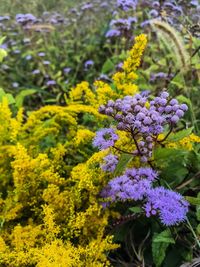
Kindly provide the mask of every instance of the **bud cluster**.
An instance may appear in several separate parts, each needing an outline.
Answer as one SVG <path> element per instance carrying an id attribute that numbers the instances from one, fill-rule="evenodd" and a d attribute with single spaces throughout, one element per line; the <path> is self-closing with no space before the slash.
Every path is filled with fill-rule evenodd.
<path id="1" fill-rule="evenodd" d="M 149 100 L 149 96 L 145 96 L 141 94 L 137 94 L 134 96 L 126 96 L 122 99 L 118 99 L 115 101 L 109 100 L 107 104 L 99 106 L 99 112 L 106 115 L 111 116 L 117 123 L 117 129 L 129 132 L 134 140 L 134 141 L 139 140 L 137 146 L 137 150 L 133 153 L 141 157 L 141 161 L 146 162 L 148 158 L 152 156 L 152 151 L 154 142 L 153 141 L 157 139 L 157 136 L 163 132 L 166 125 L 168 125 L 171 130 L 179 120 L 183 117 L 185 112 L 188 108 L 186 104 L 179 104 L 176 99 L 170 99 L 168 92 L 162 92 L 159 96 L 154 98 L 153 100 Z"/>

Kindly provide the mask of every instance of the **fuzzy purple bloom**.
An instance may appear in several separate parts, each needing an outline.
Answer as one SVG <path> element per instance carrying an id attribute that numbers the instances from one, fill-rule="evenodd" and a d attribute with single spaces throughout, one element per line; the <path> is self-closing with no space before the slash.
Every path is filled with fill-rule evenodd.
<path id="1" fill-rule="evenodd" d="M 106 149 L 114 145 L 115 141 L 117 141 L 119 137 L 118 136 L 113 128 L 106 128 L 102 129 L 97 132 L 95 137 L 93 141 L 93 145 L 101 150 Z"/>
<path id="2" fill-rule="evenodd" d="M 105 157 L 104 158 L 105 163 L 102 165 L 101 166 L 102 170 L 111 172 L 115 172 L 114 171 L 118 163 L 118 157 L 116 155 L 110 154 Z"/>
<path id="3" fill-rule="evenodd" d="M 153 170 L 150 168 L 141 168 L 137 169 L 133 168 L 131 169 L 127 169 L 124 175 L 115 178 L 111 180 L 101 193 L 101 197 L 111 199 L 111 203 L 119 200 L 121 201 L 132 200 L 138 201 L 136 200 L 141 200 L 146 196 L 148 192 L 151 188 L 152 183 L 157 177 L 157 173 Z"/>
<path id="4" fill-rule="evenodd" d="M 185 200 L 184 200 L 183 196 L 178 193 L 171 190 L 166 189 L 163 187 L 158 187 L 148 191 L 147 198 L 147 202 L 144 207 L 146 214 L 147 217 L 150 217 L 152 215 L 158 214 L 161 220 L 164 225 L 169 226 L 177 224 L 185 220 L 188 209 L 189 203 Z"/>

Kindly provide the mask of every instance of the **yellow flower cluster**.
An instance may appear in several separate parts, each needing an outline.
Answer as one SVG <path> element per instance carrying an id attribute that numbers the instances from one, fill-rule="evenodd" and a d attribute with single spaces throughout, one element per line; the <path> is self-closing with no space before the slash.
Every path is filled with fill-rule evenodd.
<path id="1" fill-rule="evenodd" d="M 185 149 L 190 151 L 194 148 L 194 144 L 196 143 L 200 143 L 200 137 L 192 133 L 192 134 L 188 135 L 190 136 L 185 137 L 179 141 L 177 142 L 171 142 L 167 143 L 167 147 L 176 148 L 180 148 Z"/>
<path id="2" fill-rule="evenodd" d="M 0 189 L 3 194 L 0 199 L 0 224 L 1 228 L 0 247 L 0 266 L 17 267 L 34 266 L 45 267 L 102 266 L 110 266 L 106 256 L 107 252 L 117 247 L 112 241 L 112 236 L 105 236 L 105 228 L 108 222 L 109 212 L 103 210 L 98 202 L 98 194 L 108 181 L 105 175 L 98 167 L 101 163 L 105 153 L 100 152 L 95 154 L 90 158 L 92 152 L 87 145 L 91 144 L 94 133 L 78 123 L 81 114 L 90 113 L 96 121 L 102 118 L 93 106 L 73 103 L 65 107 L 51 106 L 46 106 L 37 111 L 32 112 L 23 123 L 23 113 L 21 109 L 14 119 L 5 99 L 0 105 L 0 120 L 2 120 L 0 131 L 0 170 L 1 174 Z M 86 163 L 77 164 L 81 161 Z"/>
<path id="3" fill-rule="evenodd" d="M 123 65 L 123 70 L 122 72 L 118 72 L 113 75 L 113 80 L 116 86 L 119 90 L 121 90 L 124 95 L 131 95 L 135 94 L 138 90 L 138 87 L 133 83 L 137 78 L 138 77 L 136 73 L 135 72 L 136 70 L 139 66 L 141 62 L 141 58 L 143 54 L 145 48 L 147 44 L 147 39 L 146 35 L 142 34 L 135 38 L 135 43 L 133 47 L 129 52 L 128 58 L 125 61 Z"/>
<path id="4" fill-rule="evenodd" d="M 1 231 L 0 244 L 0 266 L 15 267 L 29 267 L 33 266 L 40 267 L 97 267 L 110 266 L 105 254 L 118 246 L 112 243 L 112 236 L 104 234 L 110 216 L 117 216 L 103 209 L 99 203 L 99 193 L 111 177 L 103 172 L 99 167 L 108 150 L 92 154 L 91 144 L 94 134 L 91 130 L 102 126 L 106 117 L 98 113 L 97 106 L 106 102 L 110 99 L 116 99 L 127 94 L 134 94 L 138 89 L 134 82 L 137 77 L 135 70 L 140 65 L 141 57 L 146 45 L 146 35 L 140 35 L 136 40 L 127 60 L 125 61 L 122 72 L 116 73 L 113 77 L 114 85 L 110 85 L 101 81 L 96 81 L 92 89 L 87 82 L 83 82 L 72 88 L 66 106 L 46 106 L 32 112 L 24 119 L 23 109 L 19 110 L 14 118 L 5 98 L 0 105 L 0 189 L 2 193 L 0 200 L 0 227 Z M 131 149 L 127 134 L 120 133 L 121 137 L 117 144 L 118 148 Z M 133 162 L 134 166 L 138 166 L 138 162 Z"/>
<path id="5" fill-rule="evenodd" d="M 114 74 L 112 78 L 114 83 L 114 86 L 109 85 L 109 84 L 102 81 L 95 81 L 94 86 L 95 90 L 90 88 L 88 82 L 82 82 L 75 87 L 71 89 L 69 96 L 70 98 L 69 103 L 74 102 L 77 104 L 89 104 L 94 107 L 97 108 L 99 105 L 104 104 L 110 99 L 114 99 L 113 100 L 126 95 L 133 95 L 138 92 L 138 86 L 133 83 L 137 78 L 136 70 L 139 66 L 141 62 L 141 58 L 147 43 L 147 39 L 146 35 L 142 34 L 135 38 L 135 43 L 133 47 L 130 51 L 127 58 L 124 63 L 122 72 L 118 72 Z"/>

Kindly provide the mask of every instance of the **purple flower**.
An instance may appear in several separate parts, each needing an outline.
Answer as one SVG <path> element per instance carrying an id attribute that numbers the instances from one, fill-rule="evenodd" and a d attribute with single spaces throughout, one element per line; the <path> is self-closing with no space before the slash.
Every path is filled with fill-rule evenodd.
<path id="1" fill-rule="evenodd" d="M 63 69 L 64 73 L 67 74 L 71 71 L 71 68 L 69 67 L 67 67 Z"/>
<path id="2" fill-rule="evenodd" d="M 127 19 L 119 18 L 120 19 L 112 20 L 110 24 L 112 26 L 118 27 L 116 28 L 121 31 L 123 30 L 124 31 L 128 31 L 132 28 L 131 27 L 132 22 L 131 21 Z"/>
<path id="3" fill-rule="evenodd" d="M 117 3 L 117 7 L 120 8 L 124 11 L 129 11 L 131 9 L 136 9 L 136 8 L 138 1 L 136 0 L 118 0 Z"/>
<path id="4" fill-rule="evenodd" d="M 4 43 L 0 45 L 0 49 L 1 48 L 5 50 L 8 49 L 8 45 L 5 43 Z"/>
<path id="5" fill-rule="evenodd" d="M 199 4 L 198 0 L 193 0 L 189 2 L 191 3 L 190 4 L 194 6 L 198 6 Z"/>
<path id="6" fill-rule="evenodd" d="M 43 52 L 39 52 L 38 55 L 40 57 L 44 57 L 46 54 Z"/>
<path id="7" fill-rule="evenodd" d="M 31 60 L 32 58 L 32 56 L 30 55 L 28 55 L 24 58 L 27 60 Z"/>
<path id="8" fill-rule="evenodd" d="M 105 163 L 102 165 L 101 166 L 102 170 L 112 172 L 114 171 L 118 163 L 118 157 L 116 155 L 110 154 L 105 157 L 104 158 Z"/>
<path id="9" fill-rule="evenodd" d="M 147 218 L 148 217 L 157 213 L 161 220 L 164 225 L 169 226 L 177 224 L 185 220 L 186 219 L 186 215 L 188 211 L 188 202 L 184 200 L 183 196 L 178 193 L 175 192 L 164 188 L 165 187 L 156 187 L 158 188 L 151 189 L 148 191 L 147 198 L 147 202 L 144 207 L 146 214 Z"/>
<path id="10" fill-rule="evenodd" d="M 102 80 L 107 82 L 110 81 L 110 77 L 109 79 L 108 75 L 104 74 L 101 74 L 98 78 L 97 80 Z"/>
<path id="11" fill-rule="evenodd" d="M 54 80 L 50 80 L 46 82 L 47 87 L 48 86 L 51 86 L 56 85 L 56 81 Z"/>
<path id="12" fill-rule="evenodd" d="M 50 61 L 46 60 L 44 60 L 43 63 L 45 65 L 50 65 L 51 64 Z"/>
<path id="13" fill-rule="evenodd" d="M 106 128 L 99 130 L 96 134 L 96 136 L 93 141 L 93 145 L 101 150 L 106 149 L 114 145 L 115 141 L 117 141 L 119 137 L 118 136 L 115 132 L 113 128 Z"/>
<path id="14" fill-rule="evenodd" d="M 93 4 L 91 3 L 87 3 L 85 4 L 80 8 L 83 10 L 88 10 L 93 8 Z"/>
<path id="15" fill-rule="evenodd" d="M 0 21 L 9 20 L 10 20 L 10 16 L 0 16 Z"/>
<path id="16" fill-rule="evenodd" d="M 40 70 L 38 69 L 36 69 L 32 71 L 32 74 L 35 75 L 40 73 Z"/>
<path id="17" fill-rule="evenodd" d="M 13 82 L 12 85 L 13 88 L 18 88 L 19 87 L 19 83 L 15 82 Z"/>
<path id="18" fill-rule="evenodd" d="M 92 60 L 88 60 L 84 63 L 84 67 L 86 71 L 87 70 L 92 66 L 94 65 L 94 61 Z"/>
<path id="19" fill-rule="evenodd" d="M 35 22 L 37 20 L 35 16 L 31 14 L 18 14 L 17 13 L 16 18 L 17 23 L 21 24 L 25 24 L 29 22 Z"/>
<path id="20" fill-rule="evenodd" d="M 21 52 L 21 50 L 17 49 L 12 52 L 15 54 L 20 54 Z"/>
<path id="21" fill-rule="evenodd" d="M 149 15 L 154 18 L 158 17 L 159 16 L 159 12 L 157 10 L 153 9 L 149 12 Z"/>
<path id="22" fill-rule="evenodd" d="M 110 38 L 117 37 L 121 35 L 121 32 L 118 30 L 114 29 L 110 29 L 106 34 L 106 38 Z"/>
<path id="23" fill-rule="evenodd" d="M 120 200 L 122 201 L 129 200 L 141 200 L 146 196 L 149 191 L 151 187 L 152 181 L 156 180 L 157 174 L 155 171 L 150 168 L 141 168 L 137 169 L 133 168 L 131 169 L 127 169 L 127 170 L 124 175 L 115 178 L 111 180 L 101 193 L 101 196 L 105 198 L 110 198 L 112 202 Z"/>

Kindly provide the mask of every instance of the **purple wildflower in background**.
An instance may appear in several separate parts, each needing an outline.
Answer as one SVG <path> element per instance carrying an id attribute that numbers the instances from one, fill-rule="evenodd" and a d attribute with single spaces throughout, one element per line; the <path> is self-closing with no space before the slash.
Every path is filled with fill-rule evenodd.
<path id="1" fill-rule="evenodd" d="M 113 20 L 111 21 L 110 26 L 114 26 L 117 27 L 118 30 L 130 30 L 131 28 L 131 23 L 128 19 L 118 18 L 120 19 Z"/>
<path id="2" fill-rule="evenodd" d="M 56 81 L 54 80 L 50 80 L 46 82 L 47 87 L 48 86 L 51 86 L 56 85 Z"/>
<path id="3" fill-rule="evenodd" d="M 92 66 L 94 65 L 94 61 L 92 60 L 87 60 L 84 64 L 84 69 L 87 70 Z"/>
<path id="4" fill-rule="evenodd" d="M 24 58 L 27 60 L 31 60 L 32 58 L 32 56 L 30 55 L 28 55 Z"/>
<path id="5" fill-rule="evenodd" d="M 34 15 L 30 14 L 17 14 L 16 17 L 16 22 L 20 24 L 25 24 L 29 22 L 35 22 L 37 19 Z"/>
<path id="6" fill-rule="evenodd" d="M 93 145 L 101 150 L 106 149 L 114 145 L 115 141 L 117 141 L 119 137 L 118 136 L 113 128 L 106 128 L 102 129 L 97 132 L 95 137 L 93 141 Z"/>
<path id="7" fill-rule="evenodd" d="M 32 74 L 35 75 L 40 73 L 40 70 L 38 69 L 36 69 L 32 71 Z"/>
<path id="8" fill-rule="evenodd" d="M 124 11 L 129 11 L 131 9 L 136 9 L 136 7 L 138 3 L 138 1 L 136 0 L 117 0 L 117 7 L 122 9 Z"/>
<path id="9" fill-rule="evenodd" d="M 0 21 L 10 20 L 10 16 L 0 16 Z"/>
<path id="10" fill-rule="evenodd" d="M 118 156 L 111 154 L 110 154 L 105 157 L 104 158 L 105 163 L 102 165 L 101 166 L 102 170 L 112 172 L 114 171 L 118 163 Z"/>
<path id="11" fill-rule="evenodd" d="M 198 6 L 199 5 L 199 1 L 197 0 L 194 0 L 190 1 L 190 4 L 194 6 Z"/>
<path id="12" fill-rule="evenodd" d="M 65 74 L 69 74 L 71 70 L 71 68 L 69 67 L 67 67 L 63 69 L 63 71 Z"/>
<path id="13" fill-rule="evenodd" d="M 154 18 L 158 17 L 159 16 L 159 12 L 157 10 L 153 9 L 151 11 L 150 9 L 149 15 Z"/>
<path id="14" fill-rule="evenodd" d="M 121 35 L 121 32 L 118 30 L 114 29 L 110 29 L 106 34 L 106 38 L 110 38 L 117 37 Z"/>
<path id="15" fill-rule="evenodd" d="M 19 87 L 19 83 L 15 82 L 13 82 L 12 85 L 13 88 L 18 88 Z"/>
<path id="16" fill-rule="evenodd" d="M 97 79 L 97 80 L 101 80 L 106 82 L 110 82 L 112 80 L 107 76 L 109 75 L 104 74 L 100 74 L 100 75 Z"/>
<path id="17" fill-rule="evenodd" d="M 1 48 L 5 50 L 8 49 L 8 45 L 5 43 L 4 43 L 0 45 L 0 49 Z"/>
<path id="18" fill-rule="evenodd" d="M 93 8 L 93 4 L 91 3 L 88 3 L 84 4 L 81 8 L 81 10 L 88 10 Z"/>
<path id="19" fill-rule="evenodd" d="M 166 189 L 163 187 L 158 187 L 148 191 L 147 198 L 147 202 L 144 207 L 146 214 L 147 217 L 150 217 L 152 215 L 158 214 L 161 220 L 164 225 L 169 226 L 177 224 L 185 220 L 188 209 L 189 203 L 185 200 L 184 200 L 183 196 L 176 192 Z"/>
<path id="20" fill-rule="evenodd" d="M 45 52 L 39 52 L 38 55 L 40 57 L 44 57 L 46 55 Z"/>
<path id="21" fill-rule="evenodd" d="M 23 40 L 24 44 L 26 44 L 30 43 L 30 39 L 28 38 L 24 38 Z"/>
<path id="22" fill-rule="evenodd" d="M 12 52 L 15 54 L 20 54 L 21 52 L 21 50 L 17 49 Z"/>
<path id="23" fill-rule="evenodd" d="M 43 63 L 45 65 L 50 65 L 50 61 L 46 60 L 44 60 Z"/>

